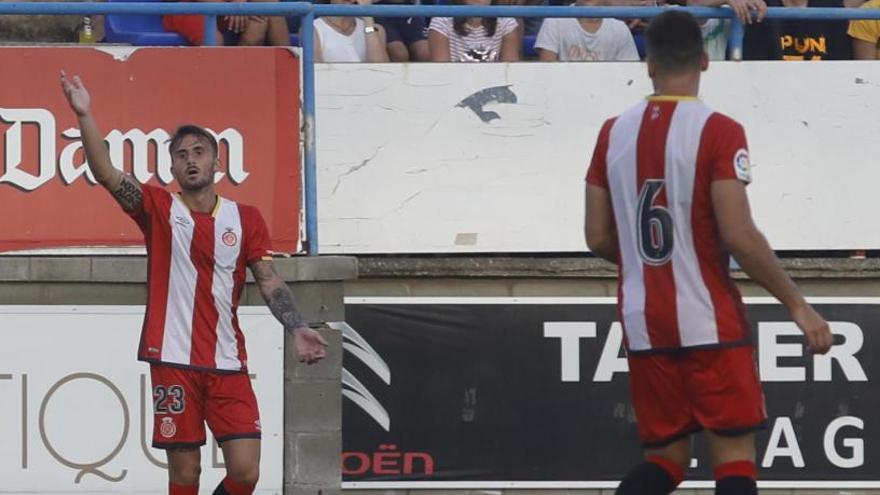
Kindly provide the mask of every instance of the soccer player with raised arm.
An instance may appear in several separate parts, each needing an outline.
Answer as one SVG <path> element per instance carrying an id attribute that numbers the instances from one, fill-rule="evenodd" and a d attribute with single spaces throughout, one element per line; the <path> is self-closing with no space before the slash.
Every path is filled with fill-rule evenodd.
<path id="1" fill-rule="evenodd" d="M 672 9 L 655 18 L 646 30 L 647 68 L 656 93 L 607 122 L 600 131 L 587 177 L 585 235 L 592 253 L 619 265 L 618 311 L 624 328 L 632 400 L 646 459 L 627 474 L 615 492 L 620 495 L 670 494 L 682 480 L 691 460 L 691 434 L 706 429 L 718 495 L 757 495 L 754 432 L 765 425 L 766 411 L 742 299 L 729 274 L 729 253 L 749 276 L 784 304 L 803 333 L 810 351 L 825 354 L 833 343 L 828 324 L 803 298 L 752 221 L 745 187 L 751 180 L 749 153 L 742 125 L 710 108 L 697 98 L 701 73 L 709 67 L 697 21 L 687 12 Z"/>
<path id="2" fill-rule="evenodd" d="M 244 337 L 238 323 L 237 310 L 248 266 L 271 312 L 293 336 L 298 361 L 313 364 L 325 357 L 326 340 L 307 326 L 294 304 L 292 293 L 273 268 L 269 236 L 265 222 L 257 209 L 217 196 L 213 178 L 219 164 L 217 141 L 208 131 L 193 125 L 180 126 L 170 140 L 171 171 L 181 190 L 176 195 L 161 188 L 143 184 L 114 167 L 90 109 L 90 95 L 79 77 L 68 78 L 62 71 L 61 88 L 78 119 L 88 165 L 96 180 L 110 193 L 144 233 L 148 258 L 148 299 L 137 359 L 150 363 L 154 410 L 153 447 L 167 450 L 170 495 L 197 495 L 199 486 L 200 447 L 206 443 L 206 422 L 223 450 L 227 474 L 213 494 L 247 495 L 253 493 L 259 474 L 261 428 L 256 400 L 249 380 Z"/>

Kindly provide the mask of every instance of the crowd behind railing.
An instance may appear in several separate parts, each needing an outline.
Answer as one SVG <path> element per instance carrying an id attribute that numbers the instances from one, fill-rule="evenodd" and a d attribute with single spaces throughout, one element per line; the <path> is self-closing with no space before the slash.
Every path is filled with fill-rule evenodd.
<path id="1" fill-rule="evenodd" d="M 630 61 L 644 58 L 642 34 L 646 21 L 638 19 L 582 18 L 390 17 L 386 18 L 327 16 L 314 19 L 315 61 L 320 62 L 506 62 L 526 60 L 551 61 Z M 880 8 L 880 0 L 723 0 L 575 0 L 573 4 L 568 0 L 435 0 L 442 4 L 483 6 L 490 5 L 662 6 L 679 5 L 731 8 L 746 25 L 741 58 L 747 60 L 840 60 L 880 58 L 880 20 L 798 19 L 762 19 L 767 7 L 819 7 Z M 216 41 L 225 45 L 290 45 L 290 33 L 301 33 L 300 17 L 229 16 L 217 18 Z M 728 59 L 732 20 L 708 18 L 700 20 L 706 49 L 712 60 Z M 196 15 L 167 15 L 163 17 L 164 29 L 181 34 L 192 46 L 204 43 L 204 17 Z M 372 5 L 375 0 L 328 0 L 334 4 Z M 420 0 L 381 0 L 383 4 L 411 4 Z M 235 0 L 257 2 L 279 0 Z"/>

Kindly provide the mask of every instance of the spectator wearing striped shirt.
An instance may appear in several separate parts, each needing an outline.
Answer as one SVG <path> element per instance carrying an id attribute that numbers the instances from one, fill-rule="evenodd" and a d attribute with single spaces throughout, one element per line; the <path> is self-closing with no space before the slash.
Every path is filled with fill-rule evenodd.
<path id="1" fill-rule="evenodd" d="M 465 17 L 448 18 L 436 17 L 431 20 L 428 37 L 432 62 L 510 62 L 519 60 L 522 40 L 522 33 L 515 18 L 505 17 L 499 18 Z M 462 5 L 486 6 L 491 4 L 492 0 L 455 0 L 453 4 Z"/>

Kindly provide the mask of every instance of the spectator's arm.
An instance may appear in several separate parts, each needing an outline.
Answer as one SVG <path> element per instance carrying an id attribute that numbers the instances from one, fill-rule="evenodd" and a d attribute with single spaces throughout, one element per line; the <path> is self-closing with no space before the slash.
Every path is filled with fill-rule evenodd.
<path id="1" fill-rule="evenodd" d="M 451 58 L 449 39 L 443 34 L 435 30 L 429 30 L 428 37 L 429 49 L 431 57 L 431 61 L 436 62 L 450 62 Z"/>
<path id="2" fill-rule="evenodd" d="M 756 21 L 759 22 L 763 21 L 767 10 L 767 6 L 764 0 L 688 0 L 687 4 L 691 6 L 716 7 L 727 5 L 734 11 L 739 19 L 746 24 L 750 24 L 753 20 L 752 14 L 757 13 Z"/>
<path id="3" fill-rule="evenodd" d="M 857 8 L 862 6 L 866 1 L 867 0 L 843 0 L 843 6 L 847 8 Z"/>
<path id="4" fill-rule="evenodd" d="M 878 50 L 876 44 L 866 41 L 858 39 L 853 39 L 853 57 L 857 60 L 874 60 L 878 58 L 877 55 Z"/>
<path id="5" fill-rule="evenodd" d="M 537 49 L 538 56 L 538 60 L 544 62 L 551 62 L 558 61 L 558 55 L 557 53 L 547 49 L 542 49 Z"/>
<path id="6" fill-rule="evenodd" d="M 317 29 L 313 29 L 313 50 L 314 62 L 319 63 L 323 63 L 324 61 L 321 42 Z M 300 30 L 300 38 L 302 38 L 302 30 Z"/>
<path id="7" fill-rule="evenodd" d="M 501 44 L 499 60 L 502 62 L 514 62 L 520 60 L 520 51 L 522 43 L 522 31 L 515 29 L 503 36 Z"/>
<path id="8" fill-rule="evenodd" d="M 380 63 L 389 62 L 389 58 L 386 45 L 386 32 L 382 26 L 375 24 L 372 17 L 364 17 L 365 27 L 374 27 L 376 31 L 369 33 L 365 33 L 366 51 L 366 62 Z"/>

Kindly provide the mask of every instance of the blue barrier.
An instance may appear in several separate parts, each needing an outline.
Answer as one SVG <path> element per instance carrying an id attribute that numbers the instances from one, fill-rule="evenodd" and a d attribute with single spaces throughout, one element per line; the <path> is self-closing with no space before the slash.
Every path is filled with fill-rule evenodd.
<path id="1" fill-rule="evenodd" d="M 431 17 L 542 17 L 645 18 L 654 17 L 665 11 L 668 7 L 495 6 L 429 5 L 370 5 L 314 4 L 306 2 L 192 2 L 114 2 L 107 3 L 0 2 L 0 15 L 16 14 L 21 15 L 142 15 L 197 14 L 206 15 L 205 45 L 214 45 L 216 16 L 242 15 L 279 16 L 303 16 L 301 47 L 302 51 L 302 65 L 304 168 L 307 250 L 309 255 L 318 255 L 316 155 L 316 139 L 313 21 L 318 16 Z M 838 20 L 869 19 L 880 20 L 880 9 L 815 8 L 768 8 L 766 18 L 771 19 L 825 19 Z M 728 8 L 690 7 L 675 7 L 685 9 L 698 18 L 719 18 L 730 19 L 732 23 L 730 48 L 734 59 L 740 59 L 745 27 Z"/>

